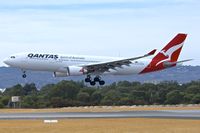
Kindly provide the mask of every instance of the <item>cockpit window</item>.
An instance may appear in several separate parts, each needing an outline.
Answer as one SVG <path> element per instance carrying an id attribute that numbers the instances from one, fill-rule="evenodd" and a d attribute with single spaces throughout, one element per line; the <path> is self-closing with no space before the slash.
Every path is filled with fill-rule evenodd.
<path id="1" fill-rule="evenodd" d="M 16 58 L 14 57 L 16 56 L 11 56 L 12 59 Z"/>

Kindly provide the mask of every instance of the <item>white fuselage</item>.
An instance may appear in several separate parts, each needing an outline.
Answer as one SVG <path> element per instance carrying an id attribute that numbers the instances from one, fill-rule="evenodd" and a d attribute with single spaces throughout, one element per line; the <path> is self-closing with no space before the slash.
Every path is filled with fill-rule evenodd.
<path id="1" fill-rule="evenodd" d="M 74 55 L 65 55 L 45 54 L 39 54 L 23 53 L 25 54 L 20 54 L 14 55 L 9 58 L 5 59 L 4 61 L 8 66 L 19 68 L 23 70 L 45 71 L 54 72 L 66 73 L 69 66 L 77 67 L 85 65 L 92 64 L 109 61 L 119 60 L 124 58 L 109 57 L 95 56 Z M 114 70 L 114 69 L 109 70 L 109 72 L 102 73 L 104 74 L 123 75 L 134 74 L 138 74 L 147 67 L 151 60 L 146 60 L 142 59 L 144 60 L 137 60 L 133 61 L 131 65 L 119 67 Z M 75 75 L 71 74 L 67 76 L 76 76 L 76 73 Z"/>

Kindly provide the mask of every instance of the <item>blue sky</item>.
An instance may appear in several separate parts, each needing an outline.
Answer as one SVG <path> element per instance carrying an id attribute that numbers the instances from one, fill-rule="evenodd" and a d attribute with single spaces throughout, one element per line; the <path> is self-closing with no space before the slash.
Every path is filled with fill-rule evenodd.
<path id="1" fill-rule="evenodd" d="M 7 1 L 0 0 L 0 50 L 0 65 L 3 65 L 2 60 L 13 53 L 29 52 L 30 51 L 37 52 L 71 54 L 110 56 L 117 56 L 132 57 L 141 55 L 155 48 L 160 49 L 173 37 L 180 32 L 187 33 L 188 37 L 186 41 L 180 58 L 184 59 L 192 58 L 196 60 L 185 64 L 190 65 L 200 65 L 200 56 L 199 52 L 200 46 L 199 42 L 200 20 L 200 2 L 197 0 L 175 0 L 171 1 L 163 0 L 153 0 L 149 1 L 143 0 L 79 0 L 72 1 L 62 0 L 5 0 Z"/>

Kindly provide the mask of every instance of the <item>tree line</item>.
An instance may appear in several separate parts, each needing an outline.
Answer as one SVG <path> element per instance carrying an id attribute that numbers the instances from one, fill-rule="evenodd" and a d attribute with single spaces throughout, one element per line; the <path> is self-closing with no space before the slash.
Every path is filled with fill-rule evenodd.
<path id="1" fill-rule="evenodd" d="M 106 105 L 110 106 L 115 105 L 115 106 L 122 105 L 153 105 L 176 104 L 200 104 L 200 81 L 193 81 L 189 83 L 181 84 L 174 81 L 168 81 L 162 82 L 158 84 L 147 83 L 133 82 L 123 81 L 115 83 L 101 87 L 91 87 L 87 86 L 82 82 L 66 81 L 62 81 L 56 84 L 50 84 L 43 86 L 39 91 L 34 83 L 26 84 L 23 86 L 19 84 L 12 87 L 8 88 L 3 92 L 0 93 L 0 108 L 5 108 L 10 106 L 14 103 L 11 102 L 11 96 L 20 96 L 21 101 L 19 105 L 23 108 L 53 108 L 57 107 L 80 106 L 97 106 Z"/>

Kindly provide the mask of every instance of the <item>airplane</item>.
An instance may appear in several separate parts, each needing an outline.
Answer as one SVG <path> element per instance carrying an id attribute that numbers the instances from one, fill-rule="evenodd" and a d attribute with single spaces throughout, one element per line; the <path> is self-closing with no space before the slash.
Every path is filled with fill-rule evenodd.
<path id="1" fill-rule="evenodd" d="M 98 81 L 99 85 L 104 85 L 105 81 L 100 77 L 103 75 L 109 75 L 107 74 L 116 75 L 124 75 L 143 74 L 157 71 L 176 66 L 183 63 L 192 60 L 190 59 L 186 60 L 178 61 L 179 56 L 183 46 L 185 40 L 188 34 L 179 33 L 156 55 L 151 59 L 147 59 L 145 58 L 151 56 L 156 53 L 156 49 L 152 50 L 152 51 L 144 55 L 136 57 L 131 58 L 113 57 L 93 56 L 79 55 L 66 55 L 39 53 L 26 53 L 16 54 L 9 57 L 4 60 L 4 63 L 11 67 L 13 67 L 21 69 L 23 73 L 22 78 L 26 78 L 26 70 L 43 71 L 47 71 L 52 72 L 54 77 L 58 77 L 77 76 L 86 75 L 85 82 L 93 86 L 94 86 Z"/>

